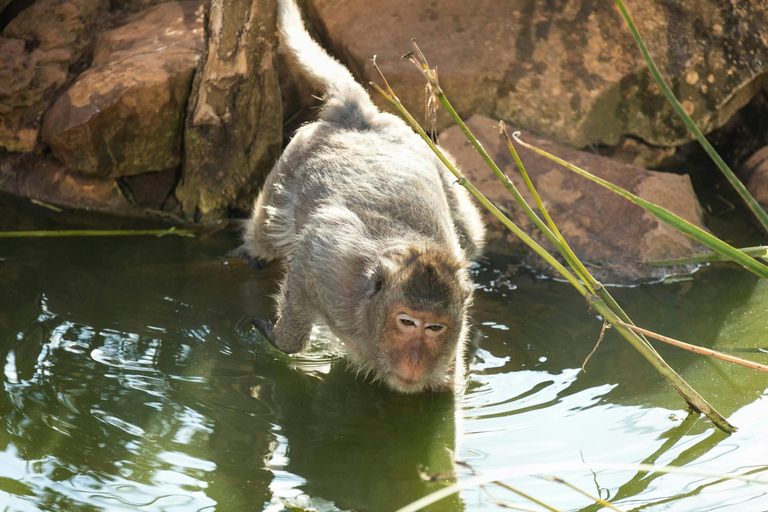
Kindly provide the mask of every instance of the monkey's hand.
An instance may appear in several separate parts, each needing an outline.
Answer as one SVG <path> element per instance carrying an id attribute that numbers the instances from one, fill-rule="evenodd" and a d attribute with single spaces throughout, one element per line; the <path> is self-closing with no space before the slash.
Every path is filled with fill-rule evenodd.
<path id="1" fill-rule="evenodd" d="M 241 246 L 228 252 L 226 256 L 228 257 L 241 259 L 250 265 L 254 270 L 259 270 L 265 267 L 267 261 L 256 257 L 251 256 L 245 248 L 245 246 Z"/>
<path id="2" fill-rule="evenodd" d="M 251 322 L 258 332 L 265 338 L 274 346 L 279 349 L 280 348 L 275 345 L 274 327 L 273 323 L 269 320 L 257 318 L 253 318 Z"/>

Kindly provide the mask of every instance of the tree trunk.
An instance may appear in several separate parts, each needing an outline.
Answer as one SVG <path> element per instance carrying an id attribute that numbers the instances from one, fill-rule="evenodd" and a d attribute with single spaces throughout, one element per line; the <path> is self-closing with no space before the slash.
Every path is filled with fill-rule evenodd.
<path id="1" fill-rule="evenodd" d="M 247 211 L 256 192 L 279 155 L 282 139 L 282 110 L 276 66 L 277 41 L 275 0 L 210 0 L 206 2 L 205 19 L 206 48 L 197 68 L 188 105 L 184 139 L 185 155 L 181 179 L 176 191 L 184 216 L 190 220 L 205 221 L 220 219 L 233 210 Z"/>

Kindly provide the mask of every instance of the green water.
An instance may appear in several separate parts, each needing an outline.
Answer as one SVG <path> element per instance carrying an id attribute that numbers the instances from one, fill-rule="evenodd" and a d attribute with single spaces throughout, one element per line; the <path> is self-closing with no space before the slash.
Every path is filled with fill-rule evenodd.
<path id="1" fill-rule="evenodd" d="M 756 511 L 768 509 L 768 485 L 681 474 L 647 474 L 597 465 L 651 463 L 703 471 L 748 473 L 768 480 L 768 375 L 665 347 L 657 348 L 672 365 L 740 430 L 730 437 L 715 430 L 707 420 L 687 414 L 681 399 L 624 340 L 610 330 L 584 373 L 579 368 L 599 336 L 601 323 L 569 285 L 522 274 L 508 283 L 497 281 L 504 261 L 482 262 L 474 271 L 479 288 L 472 313 L 478 349 L 471 366 L 471 384 L 463 397 L 440 394 L 401 396 L 359 380 L 347 371 L 340 349 L 320 331 L 310 353 L 290 358 L 267 347 L 248 326 L 251 316 L 270 316 L 278 268 L 257 271 L 220 257 L 238 242 L 230 230 L 203 238 L 0 239 L 0 511 L 58 510 L 277 511 L 293 506 L 323 510 L 391 511 L 456 480 L 422 482 L 418 473 L 455 473 L 460 481 L 492 470 L 546 465 L 551 473 L 626 510 L 675 511 Z M 636 322 L 674 337 L 767 362 L 768 284 L 730 266 L 698 272 L 692 281 L 612 290 Z M 0 198 L 0 229 L 112 227 L 118 222 L 55 214 Z M 530 475 L 504 481 L 560 510 L 599 510 L 592 500 L 563 485 Z M 428 510 L 502 510 L 493 499 L 537 509 L 536 505 L 499 486 L 467 490 L 430 506 Z"/>

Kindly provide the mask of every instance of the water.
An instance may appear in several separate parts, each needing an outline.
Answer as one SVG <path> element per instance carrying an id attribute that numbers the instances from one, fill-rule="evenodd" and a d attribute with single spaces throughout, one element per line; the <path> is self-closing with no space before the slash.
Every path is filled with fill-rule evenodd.
<path id="1" fill-rule="evenodd" d="M 472 313 L 478 345 L 468 392 L 459 398 L 444 394 L 401 396 L 355 378 L 346 368 L 340 349 L 320 331 L 309 353 L 291 358 L 271 349 L 248 327 L 251 316 L 269 316 L 279 270 L 273 266 L 259 272 L 220 256 L 238 243 L 230 230 L 203 238 L 0 239 L 0 509 L 12 511 L 53 510 L 277 511 L 294 507 L 322 510 L 393 510 L 456 481 L 503 468 L 517 469 L 522 474 L 540 468 L 625 510 L 678 511 L 755 511 L 768 509 L 768 485 L 685 474 L 646 474 L 605 464 L 675 465 L 691 471 L 738 472 L 768 479 L 767 375 L 663 346 L 657 350 L 740 430 L 730 437 L 714 429 L 707 420 L 687 413 L 680 398 L 623 338 L 610 330 L 583 374 L 579 368 L 599 337 L 601 323 L 569 285 L 521 274 L 509 281 L 499 278 L 503 260 L 482 263 L 474 271 L 479 288 Z M 736 353 L 768 364 L 768 327 L 768 285 L 731 266 L 697 273 L 692 281 L 612 290 L 635 322 L 683 340 Z M 111 227 L 121 222 L 33 211 L 0 199 L 0 229 L 67 228 L 100 222 Z M 533 476 L 517 476 L 504 482 L 560 510 L 600 510 L 593 500 L 560 483 Z M 430 506 L 428 510 L 501 510 L 497 500 L 539 510 L 536 505 L 497 485 L 465 490 Z"/>

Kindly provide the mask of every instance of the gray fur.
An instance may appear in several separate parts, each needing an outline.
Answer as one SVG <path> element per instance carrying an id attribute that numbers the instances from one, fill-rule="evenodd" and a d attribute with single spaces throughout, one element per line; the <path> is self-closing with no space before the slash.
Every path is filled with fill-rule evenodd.
<path id="1" fill-rule="evenodd" d="M 326 97 L 318 120 L 299 129 L 266 181 L 247 226 L 242 249 L 254 260 L 285 260 L 286 274 L 277 298 L 278 320 L 273 328 L 273 342 L 286 353 L 304 350 L 313 324 L 324 323 L 348 346 L 352 362 L 365 371 L 386 371 L 375 366 L 383 346 L 375 339 L 377 330 L 374 294 L 376 275 L 386 271 L 409 246 L 438 250 L 460 263 L 478 255 L 483 245 L 483 227 L 478 213 L 465 191 L 428 147 L 401 119 L 378 111 L 367 94 L 345 67 L 326 54 L 307 34 L 293 0 L 278 0 L 278 21 L 283 45 Z M 461 346 L 451 348 L 430 386 L 436 388 L 444 387 Z M 466 292 L 459 310 L 453 312 L 461 326 L 461 340 L 466 334 L 465 316 L 470 292 Z M 456 266 L 456 280 L 462 287 L 469 288 L 465 265 Z"/>

